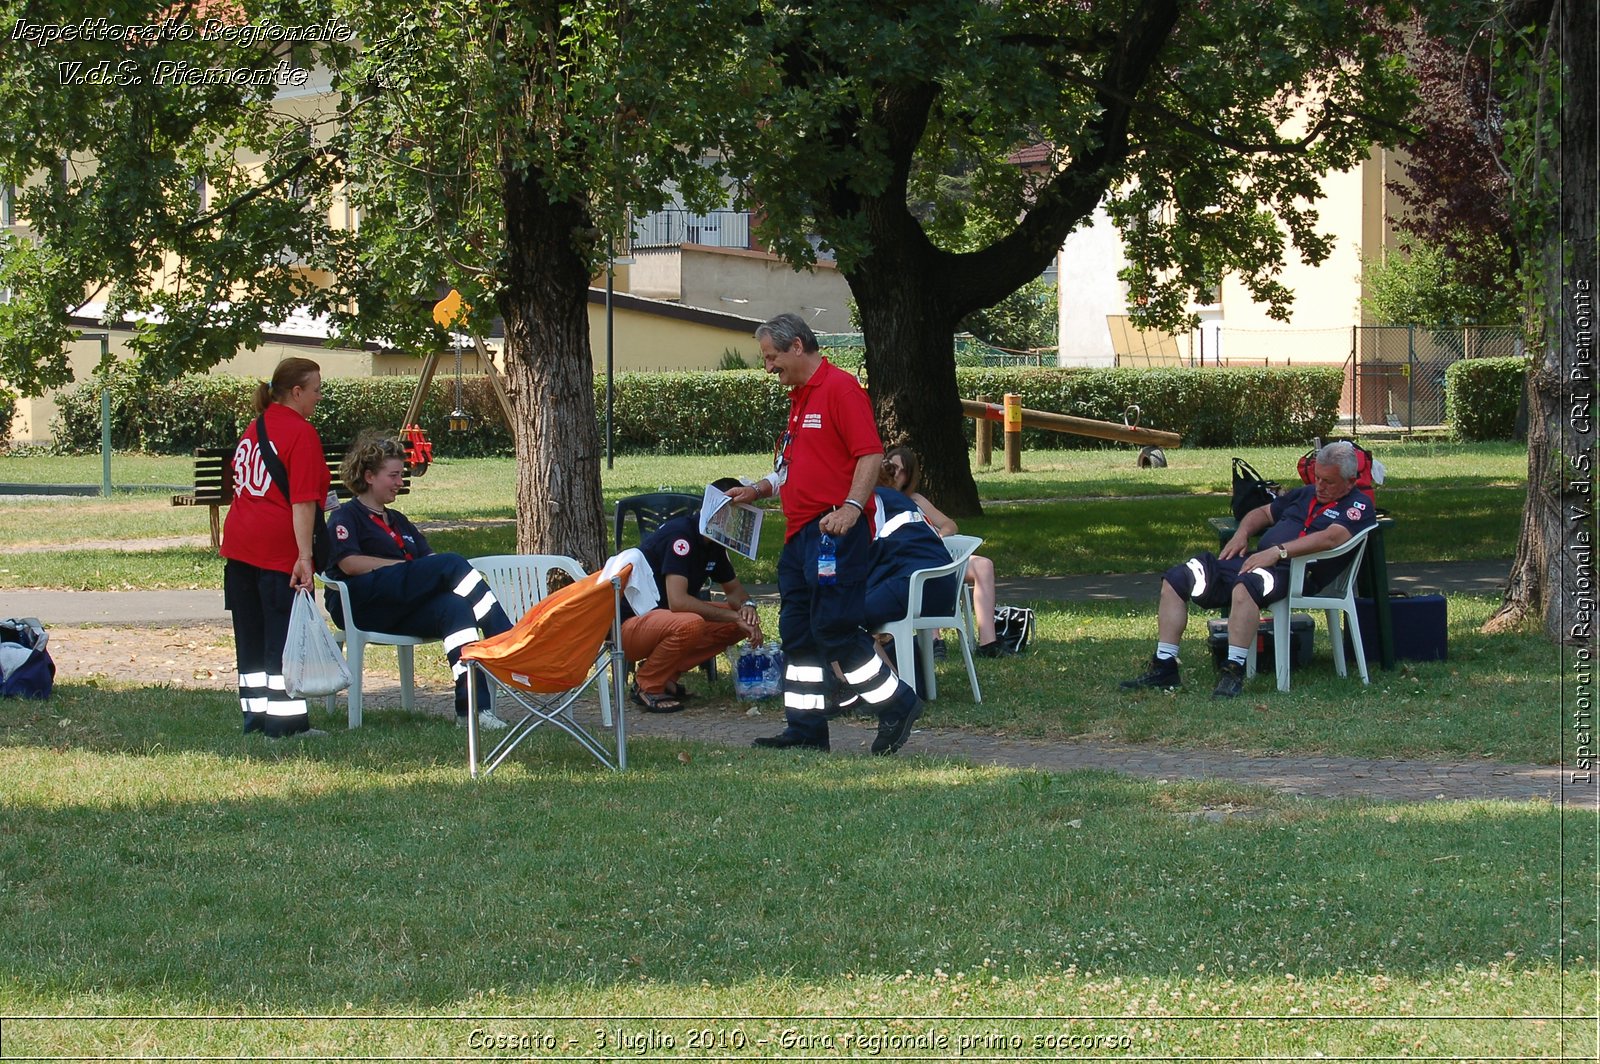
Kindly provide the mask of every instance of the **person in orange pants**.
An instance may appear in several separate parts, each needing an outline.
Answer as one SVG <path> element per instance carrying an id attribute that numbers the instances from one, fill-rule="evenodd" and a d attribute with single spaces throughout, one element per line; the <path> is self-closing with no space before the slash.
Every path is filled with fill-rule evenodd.
<path id="1" fill-rule="evenodd" d="M 623 655 L 636 665 L 633 699 L 649 712 L 666 713 L 680 711 L 688 694 L 679 681 L 682 673 L 691 670 L 742 639 L 749 638 L 754 646 L 764 642 L 754 602 L 735 574 L 725 548 L 700 534 L 698 512 L 667 521 L 639 546 L 654 571 L 660 606 L 635 617 L 624 602 Z M 726 597 L 718 603 L 698 597 L 708 578 L 720 584 Z M 718 485 L 738 486 L 738 480 L 718 481 Z"/>

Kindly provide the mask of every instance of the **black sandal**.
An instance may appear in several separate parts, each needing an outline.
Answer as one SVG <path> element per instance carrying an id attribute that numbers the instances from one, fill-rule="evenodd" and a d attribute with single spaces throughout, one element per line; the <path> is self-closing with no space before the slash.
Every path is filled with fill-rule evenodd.
<path id="1" fill-rule="evenodd" d="M 681 701 L 669 694 L 653 694 L 641 691 L 636 688 L 632 691 L 632 700 L 647 712 L 664 714 L 680 712 L 685 708 Z"/>
<path id="2" fill-rule="evenodd" d="M 669 697 L 683 703 L 691 701 L 695 696 L 680 683 L 676 683 L 668 687 L 664 688 L 664 693 Z"/>

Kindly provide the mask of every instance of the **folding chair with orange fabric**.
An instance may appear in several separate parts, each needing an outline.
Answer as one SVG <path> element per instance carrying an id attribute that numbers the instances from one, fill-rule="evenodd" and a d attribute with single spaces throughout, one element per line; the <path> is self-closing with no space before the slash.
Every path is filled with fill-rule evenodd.
<path id="1" fill-rule="evenodd" d="M 509 632 L 471 644 L 461 652 L 471 671 L 481 671 L 494 687 L 529 712 L 509 728 L 494 748 L 480 759 L 476 704 L 468 712 L 468 752 L 472 776 L 491 773 L 535 728 L 548 723 L 570 735 L 601 763 L 615 770 L 626 769 L 626 740 L 620 610 L 622 589 L 632 572 L 626 565 L 610 579 L 597 572 L 562 588 L 537 603 Z M 574 704 L 592 688 L 599 690 L 602 683 L 608 685 L 613 713 L 614 750 L 577 719 Z M 468 682 L 469 696 L 476 700 L 476 684 Z"/>

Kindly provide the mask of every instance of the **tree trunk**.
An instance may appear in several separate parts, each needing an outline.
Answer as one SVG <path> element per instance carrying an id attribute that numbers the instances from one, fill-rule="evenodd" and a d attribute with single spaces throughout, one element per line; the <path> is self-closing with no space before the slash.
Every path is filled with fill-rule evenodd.
<path id="1" fill-rule="evenodd" d="M 1543 339 L 1528 378 L 1529 434 L 1529 485 L 1519 542 L 1504 603 L 1485 628 L 1492 631 L 1516 627 L 1535 618 L 1550 639 L 1593 646 L 1595 590 L 1593 580 L 1596 445 L 1595 400 L 1596 194 L 1600 154 L 1596 142 L 1596 12 L 1593 4 L 1580 0 L 1557 5 L 1554 32 L 1563 88 L 1559 152 L 1559 222 L 1545 238 L 1542 263 L 1545 297 Z"/>
<path id="2" fill-rule="evenodd" d="M 584 206 L 566 201 L 551 202 L 535 171 L 508 172 L 506 176 L 506 286 L 498 300 L 505 325 L 506 358 L 515 423 L 513 427 L 517 465 L 517 551 L 571 555 L 592 571 L 607 557 L 599 471 L 600 443 L 593 398 L 593 368 L 587 314 L 589 271 L 579 249 L 594 229 Z"/>
<path id="3" fill-rule="evenodd" d="M 957 320 L 948 303 L 939 299 L 927 273 L 914 262 L 884 263 L 881 250 L 847 276 L 860 313 L 867 354 L 869 389 L 885 446 L 909 445 L 920 455 L 922 470 L 921 490 L 939 508 L 952 516 L 974 516 L 982 512 L 971 470 L 955 373 L 952 337 Z"/>

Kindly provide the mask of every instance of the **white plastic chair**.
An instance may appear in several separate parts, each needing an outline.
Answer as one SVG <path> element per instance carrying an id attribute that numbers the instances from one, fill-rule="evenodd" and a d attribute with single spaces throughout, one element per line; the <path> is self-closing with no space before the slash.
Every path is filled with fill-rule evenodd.
<path id="1" fill-rule="evenodd" d="M 569 556 L 553 555 L 523 555 L 512 554 L 469 558 L 469 563 L 482 574 L 491 591 L 514 623 L 522 618 L 550 592 L 549 580 L 552 574 L 561 573 L 574 582 L 588 575 L 581 563 Z M 598 687 L 602 726 L 613 727 L 610 686 L 602 684 Z"/>
<path id="2" fill-rule="evenodd" d="M 1370 525 L 1339 546 L 1325 551 L 1294 557 L 1290 560 L 1289 595 L 1269 607 L 1272 618 L 1278 690 L 1288 692 L 1291 686 L 1291 614 L 1297 610 L 1324 610 L 1332 642 L 1336 674 L 1342 677 L 1347 675 L 1344 634 L 1339 621 L 1341 613 L 1356 651 L 1355 657 L 1363 685 L 1370 682 L 1365 654 L 1361 650 L 1361 635 L 1355 600 L 1356 575 L 1360 567 L 1368 536 L 1376 525 Z M 1350 555 L 1349 563 L 1339 575 L 1313 595 L 1304 592 L 1308 566 L 1345 555 Z M 1247 654 L 1246 675 L 1253 676 L 1256 671 L 1257 658 L 1256 641 L 1252 640 Z"/>
<path id="3" fill-rule="evenodd" d="M 468 559 L 469 563 L 482 574 L 499 603 L 514 623 L 549 593 L 549 576 L 560 572 L 575 582 L 587 574 L 580 562 L 568 556 L 507 554 Z"/>
<path id="4" fill-rule="evenodd" d="M 944 542 L 953 559 L 949 564 L 917 570 L 910 576 L 907 616 L 880 626 L 875 632 L 889 635 L 894 639 L 898 673 L 903 678 L 915 676 L 915 647 L 920 647 L 923 665 L 921 686 L 927 701 L 936 700 L 937 692 L 933 653 L 933 638 L 939 629 L 957 629 L 974 702 L 981 702 L 981 694 L 972 653 L 976 643 L 971 604 L 971 593 L 964 580 L 969 558 L 983 542 L 980 537 L 958 534 L 945 537 Z M 921 614 L 918 610 L 925 586 L 930 582 L 953 574 L 957 585 L 954 612 L 947 615 Z"/>
<path id="5" fill-rule="evenodd" d="M 345 581 L 318 574 L 317 578 L 335 591 L 339 598 L 345 625 L 342 631 L 336 629 L 335 636 L 344 646 L 352 682 L 347 691 L 347 707 L 348 727 L 354 729 L 361 726 L 363 717 L 363 697 L 362 688 L 364 655 L 367 644 L 395 646 L 401 679 L 401 707 L 410 712 L 414 707 L 414 647 L 443 640 L 436 638 L 427 638 L 363 630 L 355 624 L 351 602 Z M 329 710 L 334 708 L 334 695 L 328 697 Z"/>

